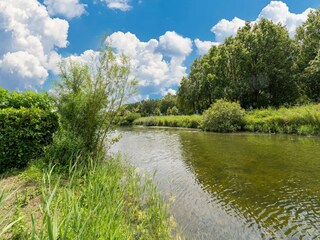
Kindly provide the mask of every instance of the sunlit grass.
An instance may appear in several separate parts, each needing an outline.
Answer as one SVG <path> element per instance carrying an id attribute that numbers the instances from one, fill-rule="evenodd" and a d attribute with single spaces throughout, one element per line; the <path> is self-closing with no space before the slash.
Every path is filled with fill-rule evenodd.
<path id="1" fill-rule="evenodd" d="M 176 116 L 170 115 L 172 116 L 160 116 L 144 117 L 137 119 L 133 122 L 134 125 L 155 126 L 179 127 L 186 128 L 199 128 L 200 123 L 202 118 L 202 116 L 198 115 L 193 115 L 189 116 L 185 115 L 180 116 Z"/>
<path id="2" fill-rule="evenodd" d="M 173 218 L 168 215 L 166 203 L 161 198 L 155 186 L 148 177 L 141 177 L 135 169 L 122 162 L 119 157 L 114 159 L 109 159 L 102 163 L 96 163 L 91 160 L 90 166 L 83 167 L 79 163 L 69 167 L 69 173 L 63 174 L 57 172 L 54 167 L 47 167 L 41 180 L 37 180 L 40 188 L 39 195 L 41 199 L 38 208 L 28 217 L 23 209 L 29 207 L 27 202 L 19 208 L 18 200 L 13 204 L 20 218 L 12 229 L 10 218 L 6 218 L 7 236 L 18 239 L 22 237 L 29 239 L 172 239 L 173 230 L 175 226 Z M 39 175 L 34 166 L 20 175 L 22 179 L 29 181 L 30 177 Z"/>
<path id="3" fill-rule="evenodd" d="M 247 113 L 245 119 L 246 123 L 245 130 L 256 132 L 283 133 L 290 133 L 306 135 L 320 135 L 320 104 L 313 104 L 311 105 L 302 106 L 287 108 L 283 107 L 276 110 L 271 108 L 262 110 L 255 110 Z"/>

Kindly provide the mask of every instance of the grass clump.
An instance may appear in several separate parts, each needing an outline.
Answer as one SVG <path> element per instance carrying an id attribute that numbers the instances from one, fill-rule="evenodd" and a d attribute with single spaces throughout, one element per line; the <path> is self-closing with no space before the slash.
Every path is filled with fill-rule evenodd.
<path id="1" fill-rule="evenodd" d="M 255 110 L 247 113 L 245 119 L 246 122 L 245 129 L 249 131 L 257 132 L 280 133 L 296 134 L 307 135 L 320 135 L 320 104 L 312 104 L 310 105 L 300 106 L 288 108 L 284 107 L 278 109 L 274 109 L 270 108 L 262 110 Z"/>
<path id="2" fill-rule="evenodd" d="M 189 116 L 185 115 L 181 116 L 176 116 L 170 115 L 172 116 L 160 116 L 144 117 L 137 119 L 133 122 L 133 125 L 154 126 L 162 126 L 173 127 L 192 128 L 199 128 L 202 117 L 199 115 L 193 115 Z"/>

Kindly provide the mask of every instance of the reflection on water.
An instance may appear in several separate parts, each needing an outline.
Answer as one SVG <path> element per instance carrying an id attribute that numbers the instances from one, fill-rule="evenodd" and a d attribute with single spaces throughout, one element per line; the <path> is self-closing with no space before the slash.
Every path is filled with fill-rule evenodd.
<path id="1" fill-rule="evenodd" d="M 157 171 L 154 180 L 158 185 L 161 192 L 169 198 L 176 198 L 172 206 L 172 211 L 184 235 L 189 239 L 320 239 L 320 139 L 303 137 L 278 135 L 228 134 L 215 134 L 183 130 L 155 129 L 136 128 L 120 130 L 123 137 L 119 143 L 113 147 L 112 151 L 120 151 L 127 155 L 130 161 L 141 169 L 151 172 Z"/>

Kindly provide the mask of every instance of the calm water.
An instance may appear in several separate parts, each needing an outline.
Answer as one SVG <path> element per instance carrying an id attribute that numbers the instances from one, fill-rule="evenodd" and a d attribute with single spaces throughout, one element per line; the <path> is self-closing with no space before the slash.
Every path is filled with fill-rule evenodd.
<path id="1" fill-rule="evenodd" d="M 172 201 L 171 212 L 175 217 L 183 236 L 190 239 L 320 239 L 320 138 L 311 138 L 286 135 L 216 134 L 184 130 L 135 128 L 120 130 L 123 137 L 112 149 L 113 152 L 121 151 L 135 165 L 142 171 L 147 171 L 152 174 L 156 171 L 154 179 L 162 194 Z"/>

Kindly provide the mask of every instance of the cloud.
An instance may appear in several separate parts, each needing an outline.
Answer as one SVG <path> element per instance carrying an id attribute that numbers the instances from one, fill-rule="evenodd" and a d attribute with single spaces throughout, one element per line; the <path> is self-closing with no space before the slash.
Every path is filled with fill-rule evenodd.
<path id="1" fill-rule="evenodd" d="M 130 0 L 101 0 L 101 1 L 106 3 L 108 8 L 122 11 L 128 11 L 132 9 L 132 6 L 129 4 Z"/>
<path id="2" fill-rule="evenodd" d="M 307 20 L 308 15 L 312 10 L 313 9 L 309 8 L 302 13 L 300 14 L 291 13 L 289 10 L 288 6 L 284 3 L 280 1 L 271 1 L 271 3 L 266 6 L 261 12 L 259 15 L 258 20 L 262 18 L 265 18 L 273 21 L 277 23 L 280 23 L 287 27 L 287 28 L 289 32 L 290 36 L 294 36 L 296 28 L 302 24 L 303 22 Z"/>
<path id="3" fill-rule="evenodd" d="M 61 59 L 60 55 L 56 52 L 56 48 L 64 48 L 68 45 L 67 37 L 69 25 L 67 21 L 60 19 L 50 17 L 45 7 L 35 0 L 24 0 L 8 1 L 0 0 L 0 38 L 2 42 L 0 46 L 0 86 L 10 89 L 21 89 L 19 90 L 31 89 L 38 85 L 43 84 L 50 72 L 57 73 L 57 64 Z"/>
<path id="4" fill-rule="evenodd" d="M 174 95 L 176 95 L 177 91 L 171 88 L 167 89 L 160 89 L 160 92 L 162 96 L 165 96 L 169 94 Z"/>
<path id="5" fill-rule="evenodd" d="M 230 36 L 235 36 L 239 28 L 243 27 L 245 25 L 245 21 L 236 17 L 231 21 L 229 21 L 225 19 L 220 20 L 216 25 L 212 27 L 211 31 L 215 34 L 216 40 L 216 41 L 221 42 L 223 42 L 225 38 L 229 37 Z"/>
<path id="6" fill-rule="evenodd" d="M 23 51 L 17 51 L 19 52 L 9 53 L 5 54 L 0 62 L 0 85 L 1 85 L 8 89 L 15 89 L 18 85 L 20 89 L 32 89 L 35 84 L 40 85 L 44 83 L 44 81 L 48 76 L 48 72 L 41 63 L 39 59 L 33 55 Z"/>
<path id="7" fill-rule="evenodd" d="M 194 40 L 195 44 L 197 48 L 197 51 L 199 55 L 203 55 L 207 53 L 208 53 L 208 52 L 212 46 L 217 46 L 221 43 L 217 42 L 207 41 L 202 41 L 198 38 Z"/>
<path id="8" fill-rule="evenodd" d="M 106 39 L 117 52 L 122 52 L 131 57 L 131 62 L 133 69 L 133 74 L 138 78 L 140 86 L 151 86 L 168 87 L 172 85 L 177 84 L 186 73 L 186 68 L 183 63 L 186 58 L 192 51 L 192 41 L 188 38 L 183 37 L 174 32 L 167 32 L 163 35 L 159 37 L 159 40 L 151 39 L 147 42 L 141 42 L 134 34 L 127 32 L 129 33 L 116 32 Z"/>
<path id="9" fill-rule="evenodd" d="M 86 4 L 82 4 L 77 0 L 44 0 L 44 3 L 47 7 L 48 13 L 52 16 L 56 16 L 56 15 L 65 17 L 69 19 L 76 18 L 74 17 L 79 17 L 86 12 L 85 10 Z"/>
<path id="10" fill-rule="evenodd" d="M 184 57 L 188 55 L 192 52 L 192 42 L 189 38 L 185 38 L 177 34 L 177 33 L 173 31 L 169 31 L 164 34 L 164 35 L 160 36 L 159 47 L 163 53 L 164 53 L 169 56 L 174 57 Z"/>
<path id="11" fill-rule="evenodd" d="M 159 95 L 165 92 L 169 92 L 173 93 L 173 89 L 170 90 L 170 88 L 177 85 L 180 81 L 182 77 L 186 75 L 186 71 L 187 69 L 184 64 L 185 59 L 192 51 L 192 42 L 189 38 L 185 38 L 174 32 L 167 32 L 158 39 L 151 39 L 146 42 L 140 41 L 137 36 L 129 32 L 125 33 L 121 32 L 115 32 L 107 38 L 107 41 L 115 51 L 116 54 L 123 53 L 130 57 L 132 70 L 130 75 L 137 78 L 140 91 L 140 98 L 143 99 L 149 98 L 150 95 Z M 96 57 L 97 52 L 89 50 L 78 56 L 71 56 L 71 59 L 85 63 L 89 62 Z"/>
<path id="12" fill-rule="evenodd" d="M 258 19 L 265 18 L 271 20 L 276 23 L 280 23 L 286 26 L 289 32 L 290 36 L 294 36 L 296 28 L 302 24 L 306 20 L 308 15 L 312 9 L 309 8 L 302 13 L 298 14 L 292 13 L 289 10 L 288 6 L 284 2 L 280 1 L 271 1 L 260 13 L 258 17 L 254 22 L 260 21 Z M 223 42 L 227 37 L 236 35 L 238 28 L 245 26 L 245 21 L 236 17 L 231 21 L 223 19 L 216 24 L 216 25 L 212 27 L 211 31 L 215 34 L 216 41 Z"/>

